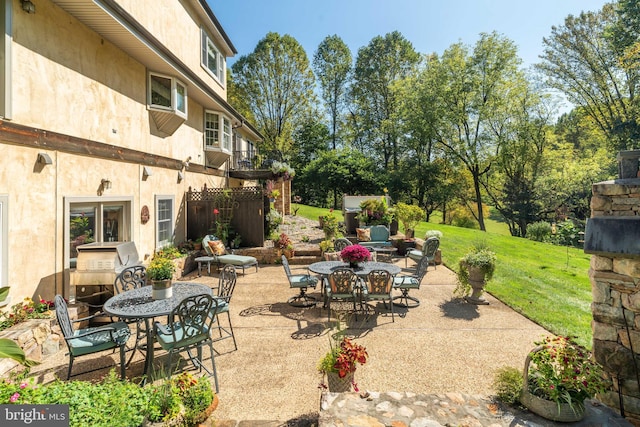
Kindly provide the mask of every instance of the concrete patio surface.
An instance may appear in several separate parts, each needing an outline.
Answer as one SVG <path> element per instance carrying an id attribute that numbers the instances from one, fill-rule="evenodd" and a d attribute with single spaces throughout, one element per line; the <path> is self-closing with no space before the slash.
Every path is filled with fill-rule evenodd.
<path id="1" fill-rule="evenodd" d="M 359 366 L 355 377 L 360 389 L 381 392 L 445 393 L 450 392 L 487 396 L 493 394 L 492 385 L 495 371 L 504 366 L 523 367 L 526 355 L 547 331 L 512 310 L 490 295 L 486 295 L 489 305 L 476 306 L 451 298 L 456 276 L 444 266 L 430 267 L 420 289 L 410 292 L 421 300 L 420 307 L 409 309 L 396 307 L 395 323 L 382 306 L 376 315 L 349 321 L 348 334 L 368 349 L 369 361 L 363 366 Z M 336 325 L 335 317 L 328 323 L 326 311 L 320 305 L 310 308 L 296 308 L 287 304 L 286 300 L 298 291 L 289 287 L 282 265 L 261 265 L 258 273 L 240 274 L 231 304 L 231 315 L 238 346 L 236 352 L 230 339 L 216 343 L 215 348 L 219 354 L 215 358 L 220 385 L 220 405 L 212 417 L 218 420 L 276 420 L 280 422 L 315 415 L 319 412 L 322 379 L 316 370 L 316 364 L 329 348 L 331 336 Z M 56 375 L 64 377 L 68 360 L 64 350 L 31 371 L 43 381 L 49 381 Z M 113 366 L 118 355 L 107 352 L 96 358 L 78 358 L 74 366 L 74 373 L 94 366 Z M 134 377 L 141 375 L 142 357 L 138 352 L 127 372 L 127 376 Z M 199 277 L 192 273 L 184 279 L 214 286 L 217 282 L 217 275 Z M 74 379 L 94 379 L 106 374 L 107 368 L 92 373 L 77 375 Z M 158 351 L 156 363 L 165 361 L 162 351 Z M 318 289 L 310 293 L 321 299 Z M 404 260 L 398 260 L 398 265 L 404 268 Z M 304 266 L 293 266 L 304 271 Z"/>

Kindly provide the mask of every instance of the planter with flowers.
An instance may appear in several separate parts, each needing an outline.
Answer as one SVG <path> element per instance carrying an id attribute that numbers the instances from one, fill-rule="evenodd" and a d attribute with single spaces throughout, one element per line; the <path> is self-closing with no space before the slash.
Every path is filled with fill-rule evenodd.
<path id="1" fill-rule="evenodd" d="M 150 263 L 146 270 L 146 275 L 152 283 L 152 296 L 154 300 L 171 298 L 172 294 L 172 279 L 176 268 L 174 262 L 170 259 L 156 254 Z"/>
<path id="2" fill-rule="evenodd" d="M 482 296 L 486 282 L 492 278 L 496 267 L 496 254 L 492 251 L 483 243 L 479 242 L 466 254 L 459 260 L 459 268 L 457 274 L 457 286 L 454 291 L 454 295 L 463 297 L 467 302 L 478 305 L 489 304 Z"/>
<path id="3" fill-rule="evenodd" d="M 358 391 L 357 385 L 354 380 L 354 375 L 358 364 L 362 365 L 366 363 L 368 355 L 365 347 L 354 343 L 348 337 L 344 337 L 338 342 L 333 344 L 329 350 L 318 363 L 318 371 L 326 376 L 329 392 L 350 392 L 353 385 L 353 391 Z M 327 386 L 323 382 L 323 387 Z"/>
<path id="4" fill-rule="evenodd" d="M 526 358 L 523 379 L 523 387 L 519 401 L 530 410 L 543 417 L 554 421 L 567 422 L 573 422 L 581 420 L 584 416 L 585 412 L 584 400 L 605 392 L 609 388 L 609 384 L 604 378 L 602 368 L 592 360 L 591 355 L 587 350 L 580 346 L 570 337 L 547 337 L 543 340 L 535 343 L 537 347 L 532 350 Z"/>
<path id="5" fill-rule="evenodd" d="M 371 259 L 371 254 L 368 249 L 361 245 L 355 244 L 346 247 L 340 252 L 340 256 L 343 261 L 349 263 L 350 268 L 358 268 L 359 263 L 367 261 Z"/>
<path id="6" fill-rule="evenodd" d="M 283 254 L 284 254 L 288 260 L 294 256 L 294 248 L 292 240 L 285 233 L 281 233 L 278 238 L 278 239 L 274 241 L 274 245 L 276 249 L 278 258 Z"/>

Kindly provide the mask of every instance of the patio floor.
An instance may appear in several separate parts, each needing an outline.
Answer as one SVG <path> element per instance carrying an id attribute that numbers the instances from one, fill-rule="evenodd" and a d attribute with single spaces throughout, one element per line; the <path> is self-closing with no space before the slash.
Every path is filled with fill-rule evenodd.
<path id="1" fill-rule="evenodd" d="M 410 292 L 421 300 L 421 306 L 409 310 L 397 307 L 395 324 L 383 309 L 368 319 L 351 320 L 348 333 L 368 349 L 369 359 L 366 365 L 357 367 L 356 380 L 361 390 L 388 392 L 440 393 L 453 392 L 488 396 L 494 393 L 491 386 L 495 370 L 506 365 L 522 368 L 527 353 L 547 331 L 517 313 L 487 294 L 490 305 L 476 306 L 451 299 L 456 276 L 444 266 L 430 267 L 420 290 Z M 327 351 L 334 321 L 330 325 L 321 304 L 309 309 L 291 307 L 285 301 L 297 291 L 290 289 L 281 265 L 262 265 L 258 272 L 239 277 L 231 305 L 231 315 L 239 350 L 234 351 L 232 340 L 222 340 L 214 346 L 220 354 L 215 357 L 220 386 L 220 405 L 212 417 L 218 420 L 290 420 L 319 413 L 321 376 L 316 371 L 317 360 Z M 43 381 L 49 381 L 56 375 L 64 377 L 68 360 L 64 350 L 31 371 Z M 117 356 L 107 352 L 94 359 L 78 359 L 74 366 L 74 373 L 92 366 L 113 366 Z M 130 378 L 141 374 L 142 358 L 138 353 L 126 373 Z M 193 274 L 184 279 L 212 285 L 217 283 L 217 276 L 207 277 Z M 93 373 L 78 375 L 74 379 L 98 378 L 106 373 L 108 368 Z M 164 362 L 163 351 L 157 351 L 157 363 Z M 311 292 L 320 298 L 319 290 Z M 404 259 L 397 263 L 404 268 Z"/>

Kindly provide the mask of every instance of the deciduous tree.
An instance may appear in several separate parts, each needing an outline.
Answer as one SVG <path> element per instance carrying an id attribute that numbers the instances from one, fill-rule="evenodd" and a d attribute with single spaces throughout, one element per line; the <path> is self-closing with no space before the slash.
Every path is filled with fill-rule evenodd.
<path id="1" fill-rule="evenodd" d="M 294 38 L 288 35 L 281 36 L 277 33 L 270 32 L 257 45 L 253 52 L 240 58 L 232 67 L 237 94 L 242 97 L 252 111 L 258 129 L 265 138 L 260 148 L 264 151 L 278 151 L 282 158 L 288 158 L 293 147 L 293 132 L 311 113 L 314 97 L 314 76 L 304 49 Z"/>

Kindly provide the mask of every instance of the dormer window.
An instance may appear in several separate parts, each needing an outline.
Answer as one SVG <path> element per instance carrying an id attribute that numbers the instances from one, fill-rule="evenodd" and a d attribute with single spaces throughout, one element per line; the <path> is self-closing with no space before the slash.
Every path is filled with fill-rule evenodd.
<path id="1" fill-rule="evenodd" d="M 149 108 L 153 110 L 160 110 L 173 113 L 183 118 L 187 119 L 187 89 L 185 85 L 174 77 L 153 73 L 149 73 L 148 95 L 149 97 Z"/>
<path id="2" fill-rule="evenodd" d="M 201 43 L 202 47 L 201 62 L 202 66 L 216 79 L 224 86 L 225 84 L 226 63 L 226 59 L 215 45 L 213 40 L 203 28 L 201 31 Z"/>

